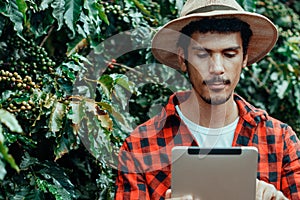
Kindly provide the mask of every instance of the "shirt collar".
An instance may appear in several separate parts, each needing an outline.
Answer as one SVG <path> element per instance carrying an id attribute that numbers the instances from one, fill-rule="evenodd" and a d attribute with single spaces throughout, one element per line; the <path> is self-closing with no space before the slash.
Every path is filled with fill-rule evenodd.
<path id="1" fill-rule="evenodd" d="M 238 107 L 239 112 L 239 116 L 242 118 L 247 122 L 253 126 L 256 126 L 260 121 L 264 121 L 267 119 L 267 115 L 268 115 L 266 111 L 259 109 L 255 107 L 249 103 L 247 101 L 237 94 L 234 94 L 234 99 Z M 174 115 L 178 116 L 178 115 L 175 108 L 176 105 L 180 105 L 180 103 L 186 101 L 189 96 L 191 93 L 190 91 L 186 91 L 184 92 L 177 92 L 170 96 L 169 102 L 168 103 L 165 108 L 166 113 L 166 116 Z"/>

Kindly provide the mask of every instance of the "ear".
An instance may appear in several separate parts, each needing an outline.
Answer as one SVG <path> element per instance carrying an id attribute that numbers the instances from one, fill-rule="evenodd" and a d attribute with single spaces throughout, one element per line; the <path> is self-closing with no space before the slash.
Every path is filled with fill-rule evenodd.
<path id="1" fill-rule="evenodd" d="M 247 53 L 244 57 L 243 64 L 242 62 L 242 66 L 244 69 L 247 65 L 248 61 L 248 55 Z"/>
<path id="2" fill-rule="evenodd" d="M 180 69 L 182 72 L 186 72 L 187 68 L 185 61 L 185 57 L 183 48 L 181 47 L 180 46 L 177 50 L 178 64 L 180 68 Z"/>

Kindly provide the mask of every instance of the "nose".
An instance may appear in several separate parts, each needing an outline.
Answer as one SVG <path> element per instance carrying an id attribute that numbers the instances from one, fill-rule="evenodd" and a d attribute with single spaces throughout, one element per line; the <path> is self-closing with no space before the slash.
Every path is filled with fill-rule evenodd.
<path id="1" fill-rule="evenodd" d="M 210 68 L 209 69 L 210 73 L 216 75 L 222 75 L 224 72 L 224 66 L 223 57 L 219 54 L 215 54 L 211 56 Z"/>

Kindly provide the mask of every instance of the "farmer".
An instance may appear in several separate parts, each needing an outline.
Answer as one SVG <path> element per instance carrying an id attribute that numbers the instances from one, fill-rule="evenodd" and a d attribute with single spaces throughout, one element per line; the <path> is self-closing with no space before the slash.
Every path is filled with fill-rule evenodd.
<path id="1" fill-rule="evenodd" d="M 116 199 L 171 199 L 171 151 L 174 146 L 223 147 L 240 146 L 252 146 L 257 147 L 259 155 L 257 170 L 256 198 L 260 200 L 283 199 L 300 199 L 300 142 L 292 128 L 267 114 L 267 112 L 251 105 L 240 96 L 234 92 L 239 80 L 243 68 L 262 59 L 273 47 L 277 40 L 277 30 L 274 24 L 264 16 L 254 13 L 244 11 L 235 0 L 188 0 L 183 7 L 180 17 L 169 22 L 158 31 L 152 40 L 152 51 L 155 58 L 163 64 L 187 74 L 192 87 L 191 91 L 177 92 L 171 96 L 168 103 L 161 113 L 137 127 L 125 141 L 120 150 L 118 176 L 116 182 Z"/>

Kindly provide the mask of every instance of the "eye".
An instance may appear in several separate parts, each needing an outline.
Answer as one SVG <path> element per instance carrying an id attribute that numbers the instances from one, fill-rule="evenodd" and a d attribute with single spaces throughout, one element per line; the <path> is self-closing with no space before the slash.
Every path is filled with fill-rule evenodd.
<path id="1" fill-rule="evenodd" d="M 197 53 L 197 56 L 200 58 L 207 58 L 209 55 L 209 53 L 205 51 L 203 52 Z"/>
<path id="2" fill-rule="evenodd" d="M 229 58 L 231 58 L 235 57 L 237 53 L 235 52 L 225 52 L 224 55 L 225 56 Z"/>

